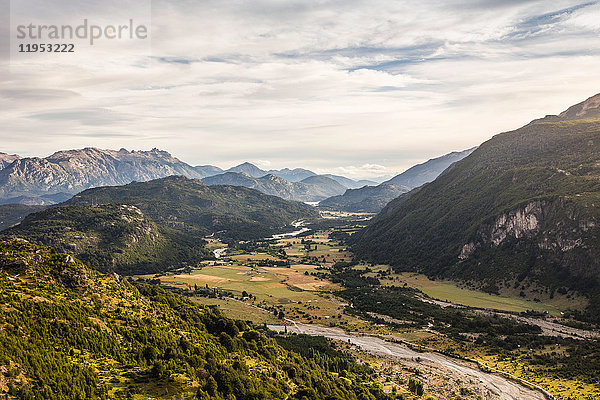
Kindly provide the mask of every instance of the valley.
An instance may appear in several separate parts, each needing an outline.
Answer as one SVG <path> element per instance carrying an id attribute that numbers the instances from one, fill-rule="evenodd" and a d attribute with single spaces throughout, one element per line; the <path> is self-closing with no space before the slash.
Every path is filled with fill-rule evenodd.
<path id="1" fill-rule="evenodd" d="M 275 331 L 323 336 L 333 339 L 341 346 L 351 345 L 349 349 L 360 359 L 369 360 L 370 365 L 375 365 L 385 388 L 409 396 L 414 395 L 407 386 L 410 379 L 423 380 L 426 393 L 438 399 L 475 398 L 538 399 L 546 398 L 542 390 L 532 389 L 531 384 L 538 385 L 558 399 L 579 398 L 600 395 L 600 386 L 585 382 L 590 378 L 559 378 L 548 370 L 542 375 L 534 359 L 560 349 L 570 352 L 589 340 L 591 346 L 597 339 L 595 332 L 569 327 L 560 318 L 569 307 L 578 307 L 578 301 L 546 303 L 488 294 L 447 281 L 434 281 L 414 273 L 394 273 L 389 267 L 358 264 L 343 272 L 346 276 L 340 280 L 339 265 L 352 264 L 353 256 L 345 244 L 337 239 L 342 232 L 352 231 L 355 223 L 363 219 L 362 215 L 344 213 L 342 225 L 325 231 L 307 232 L 298 237 L 228 247 L 217 260 L 204 262 L 192 271 L 138 276 L 134 277 L 170 287 L 200 304 L 219 307 L 227 316 L 268 325 Z M 395 306 L 361 305 L 360 293 L 356 293 L 355 279 L 365 280 L 373 291 L 380 287 L 405 287 L 411 290 L 406 298 L 415 303 L 415 310 L 429 304 L 426 320 L 394 314 Z M 427 322 L 446 309 L 457 309 L 463 317 L 493 321 L 488 328 L 457 334 L 436 323 Z M 515 344 L 515 349 L 504 349 L 497 343 L 475 340 L 489 330 L 494 330 L 497 323 L 517 332 L 525 326 L 535 327 L 519 333 L 509 334 L 514 340 L 532 348 L 524 351 Z M 536 335 L 561 338 L 562 342 L 534 339 Z M 519 383 L 518 378 L 532 384 Z M 218 248 L 218 241 L 209 245 Z M 435 353 L 422 352 L 426 348 Z"/>
<path id="2" fill-rule="evenodd" d="M 65 383 L 77 379 L 76 398 L 329 399 L 418 399 L 591 399 L 600 396 L 598 245 L 598 161 L 594 139 L 598 131 L 598 95 L 557 115 L 538 120 L 515 131 L 499 134 L 478 147 L 429 160 L 379 184 L 301 169 L 263 170 L 248 162 L 226 170 L 210 166 L 192 167 L 155 148 L 151 152 L 105 151 L 92 148 L 59 152 L 43 160 L 4 156 L 0 172 L 0 194 L 4 202 L 25 203 L 0 205 L 0 340 L 7 356 L 0 358 L 0 392 L 11 398 L 47 397 L 48 392 L 70 393 Z M 77 168 L 93 171 L 115 167 L 114 174 L 75 177 Z M 40 189 L 36 183 L 48 171 L 62 183 Z M 60 375 L 48 376 L 47 362 L 59 363 Z M 118 171 L 123 162 L 138 165 L 132 170 Z M 61 192 L 61 184 L 73 188 L 77 193 Z"/>

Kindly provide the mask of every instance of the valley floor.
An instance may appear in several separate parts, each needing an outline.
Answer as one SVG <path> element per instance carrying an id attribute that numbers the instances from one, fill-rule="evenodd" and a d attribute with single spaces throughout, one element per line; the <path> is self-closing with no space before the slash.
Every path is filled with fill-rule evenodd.
<path id="1" fill-rule="evenodd" d="M 317 325 L 295 324 L 289 327 L 279 325 L 269 325 L 271 329 L 279 332 L 298 333 L 316 336 L 321 336 L 351 344 L 360 351 L 369 353 L 390 361 L 399 363 L 410 368 L 421 370 L 429 376 L 428 380 L 444 383 L 436 386 L 427 387 L 427 392 L 433 394 L 440 399 L 453 398 L 448 396 L 452 392 L 460 393 L 460 388 L 484 399 L 529 400 L 542 400 L 547 398 L 540 390 L 532 389 L 520 383 L 497 374 L 483 371 L 475 364 L 448 357 L 435 352 L 422 352 L 413 350 L 404 344 L 387 341 L 377 336 L 350 334 L 339 328 Z"/>
<path id="2" fill-rule="evenodd" d="M 279 331 L 325 336 L 345 345 L 365 362 L 377 368 L 385 389 L 413 397 L 407 385 L 411 379 L 423 380 L 426 394 L 438 399 L 542 399 L 547 397 L 540 391 L 517 381 L 522 379 L 547 390 L 559 399 L 600 397 L 600 386 L 569 377 L 562 379 L 540 373 L 541 369 L 530 363 L 532 358 L 560 350 L 560 346 L 549 345 L 540 350 L 524 349 L 512 353 L 510 357 L 501 356 L 483 346 L 457 341 L 433 329 L 409 324 L 399 327 L 398 323 L 407 322 L 371 313 L 361 314 L 337 294 L 343 287 L 331 281 L 330 269 L 335 263 L 352 261 L 352 254 L 327 231 L 322 231 L 295 238 L 282 238 L 269 244 L 257 244 L 252 247 L 235 247 L 220 251 L 218 260 L 203 262 L 199 268 L 184 272 L 141 276 L 147 279 L 160 279 L 161 283 L 185 292 L 199 303 L 218 307 L 230 317 L 268 325 Z M 402 284 L 422 291 L 421 301 L 432 302 L 444 307 L 463 307 L 477 314 L 512 318 L 519 323 L 539 325 L 545 335 L 576 338 L 583 343 L 599 336 L 596 332 L 570 327 L 557 323 L 562 310 L 558 305 L 490 295 L 457 286 L 449 282 L 434 282 L 413 274 L 391 275 L 387 266 L 366 267 L 356 266 L 364 276 L 379 277 L 382 286 Z M 516 314 L 525 310 L 548 311 L 549 318 L 536 318 Z M 435 348 L 438 352 L 413 350 L 399 341 Z M 445 355 L 450 350 L 452 354 L 481 362 L 488 368 Z M 217 239 L 210 239 L 211 249 L 225 248 Z M 505 374 L 491 373 L 494 367 Z"/>

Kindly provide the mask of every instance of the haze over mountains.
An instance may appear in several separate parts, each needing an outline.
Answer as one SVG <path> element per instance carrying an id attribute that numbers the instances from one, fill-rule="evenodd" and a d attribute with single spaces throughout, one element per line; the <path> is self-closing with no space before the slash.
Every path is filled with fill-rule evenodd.
<path id="1" fill-rule="evenodd" d="M 473 152 L 476 148 L 473 148 L 459 152 L 453 152 L 417 165 L 410 168 L 404 172 L 379 185 L 375 186 L 369 185 L 355 190 L 350 189 L 342 195 L 332 197 L 323 201 L 319 205 L 322 207 L 341 211 L 358 212 L 378 212 L 393 199 L 417 187 L 434 180 L 443 172 L 453 164 L 467 156 Z"/>
<path id="2" fill-rule="evenodd" d="M 590 298 L 588 314 L 600 320 L 600 186 L 600 95 L 596 95 L 556 116 L 546 116 L 514 131 L 496 135 L 431 183 L 391 202 L 368 227 L 352 236 L 355 251 L 358 256 L 377 263 L 389 263 L 399 270 L 417 270 L 432 276 L 460 279 L 492 292 L 514 294 L 515 290 L 523 296 L 541 299 L 553 297 L 558 289 L 571 295 L 582 294 Z"/>

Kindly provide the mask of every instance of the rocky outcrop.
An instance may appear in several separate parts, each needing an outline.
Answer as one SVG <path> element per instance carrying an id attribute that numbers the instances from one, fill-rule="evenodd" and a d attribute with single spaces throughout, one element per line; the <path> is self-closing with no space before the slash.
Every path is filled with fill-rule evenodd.
<path id="1" fill-rule="evenodd" d="M 0 153 L 0 170 L 4 169 L 6 167 L 16 160 L 20 159 L 20 156 L 16 155 L 11 155 L 4 153 Z"/>
<path id="2" fill-rule="evenodd" d="M 595 219 L 585 218 L 564 200 L 560 198 L 554 201 L 541 200 L 532 201 L 521 207 L 502 214 L 494 220 L 493 224 L 487 224 L 480 228 L 476 240 L 468 242 L 462 247 L 458 256 L 459 260 L 466 260 L 480 247 L 496 247 L 508 240 L 529 239 L 534 240 L 537 247 L 541 250 L 564 253 L 568 252 L 576 248 L 585 246 L 583 236 L 587 232 L 597 227 Z M 556 212 L 561 212 L 562 216 L 567 217 L 557 224 L 552 222 L 557 219 Z"/>
<path id="3" fill-rule="evenodd" d="M 491 228 L 486 239 L 491 242 L 496 246 L 503 242 L 508 236 L 517 239 L 527 236 L 531 236 L 539 232 L 540 222 L 543 218 L 544 203 L 540 201 L 535 201 L 528 204 L 523 208 L 503 214 L 495 221 Z"/>

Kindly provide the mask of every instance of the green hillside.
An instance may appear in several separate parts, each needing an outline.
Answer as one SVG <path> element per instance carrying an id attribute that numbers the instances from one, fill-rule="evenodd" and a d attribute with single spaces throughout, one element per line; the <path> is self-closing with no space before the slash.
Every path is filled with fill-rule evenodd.
<path id="1" fill-rule="evenodd" d="M 136 207 L 127 205 L 100 205 L 98 206 L 78 206 L 54 207 L 27 216 L 19 225 L 2 232 L 1 237 L 8 238 L 22 238 L 35 243 L 51 246 L 59 251 L 69 253 L 80 259 L 88 265 L 103 272 L 116 272 L 122 274 L 150 273 L 193 264 L 210 255 L 209 251 L 204 248 L 204 242 L 169 228 L 159 227 L 151 221 Z"/>
<path id="2" fill-rule="evenodd" d="M 127 204 L 136 206 L 147 216 L 158 225 L 175 229 L 196 236 L 201 236 L 217 232 L 224 237 L 241 240 L 256 239 L 266 237 L 283 230 L 293 221 L 301 219 L 315 219 L 319 217 L 318 212 L 311 207 L 302 203 L 284 200 L 274 196 L 266 195 L 256 190 L 241 187 L 225 186 L 207 186 L 200 181 L 178 176 L 172 176 L 147 182 L 134 182 L 124 186 L 102 187 L 84 191 L 63 204 L 67 205 L 118 204 Z"/>
<path id="3" fill-rule="evenodd" d="M 320 208 L 342 211 L 355 212 L 368 212 L 375 213 L 380 211 L 393 199 L 411 190 L 404 186 L 400 186 L 389 184 L 382 184 L 377 186 L 367 186 L 357 189 L 349 189 L 342 195 L 334 196 L 324 200 L 319 203 Z"/>
<path id="4" fill-rule="evenodd" d="M 7 204 L 3 205 L 0 205 L 0 231 L 8 228 L 22 221 L 29 214 L 43 210 L 46 206 L 32 206 L 20 204 Z"/>
<path id="5" fill-rule="evenodd" d="M 370 226 L 353 236 L 352 241 L 357 255 L 375 262 L 390 263 L 400 270 L 417 270 L 432 276 L 442 276 L 469 281 L 488 291 L 495 292 L 510 285 L 515 288 L 541 284 L 541 293 L 552 296 L 555 290 L 579 292 L 594 297 L 598 295 L 600 271 L 600 120 L 593 114 L 590 119 L 564 120 L 532 123 L 520 129 L 495 136 L 434 181 L 416 192 L 392 201 Z M 595 299 L 587 310 L 595 315 L 600 315 Z"/>
<path id="6" fill-rule="evenodd" d="M 95 272 L 77 260 L 48 248 L 17 241 L 0 242 L 0 395 L 14 399 L 138 399 L 147 398 L 180 399 L 184 398 L 256 400 L 265 399 L 383 399 L 387 398 L 371 379 L 372 370 L 357 363 L 345 354 L 330 348 L 321 354 L 301 354 L 283 348 L 268 332 L 243 322 L 226 318 L 218 310 L 198 305 L 181 296 L 144 282 L 132 282 Z M 287 348 L 302 348 L 302 336 L 283 343 Z M 330 346 L 324 340 L 321 346 Z"/>

